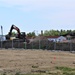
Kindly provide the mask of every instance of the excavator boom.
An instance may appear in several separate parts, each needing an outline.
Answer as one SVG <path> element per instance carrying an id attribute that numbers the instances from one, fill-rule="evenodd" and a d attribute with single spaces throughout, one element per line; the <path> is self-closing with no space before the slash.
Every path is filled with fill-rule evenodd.
<path id="1" fill-rule="evenodd" d="M 9 35 L 10 37 L 12 34 L 12 30 L 15 29 L 18 33 L 18 37 L 19 39 L 21 34 L 20 33 L 20 29 L 14 25 L 12 25 L 10 30 Z"/>
<path id="2" fill-rule="evenodd" d="M 12 31 L 14 28 L 17 32 L 18 33 L 16 38 L 23 39 L 25 39 L 26 35 L 25 32 L 20 32 L 20 29 L 14 25 L 12 25 L 8 34 L 7 36 L 6 34 L 6 39 L 10 39 L 10 38 L 12 35 Z"/>

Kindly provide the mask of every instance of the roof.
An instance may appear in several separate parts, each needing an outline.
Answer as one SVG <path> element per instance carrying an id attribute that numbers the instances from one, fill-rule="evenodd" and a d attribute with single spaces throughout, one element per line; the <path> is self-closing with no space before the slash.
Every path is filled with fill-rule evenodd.
<path id="1" fill-rule="evenodd" d="M 37 37 L 26 37 L 29 39 L 39 38 L 43 38 L 41 39 L 46 38 L 57 38 L 61 36 L 39 36 Z"/>
<path id="2" fill-rule="evenodd" d="M 61 36 L 59 36 L 44 36 L 47 38 L 57 38 Z"/>

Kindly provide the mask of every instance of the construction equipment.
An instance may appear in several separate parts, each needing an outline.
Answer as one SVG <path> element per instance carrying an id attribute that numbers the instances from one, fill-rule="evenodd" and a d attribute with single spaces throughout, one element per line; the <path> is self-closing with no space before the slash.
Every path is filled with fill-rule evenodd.
<path id="1" fill-rule="evenodd" d="M 18 34 L 16 35 L 16 39 L 22 39 L 23 41 L 27 40 L 26 37 L 26 36 L 25 32 L 20 32 L 20 29 L 14 25 L 12 25 L 9 32 L 6 36 L 6 39 L 9 40 L 10 40 L 10 39 L 12 35 L 12 30 L 15 29 L 16 30 Z"/>

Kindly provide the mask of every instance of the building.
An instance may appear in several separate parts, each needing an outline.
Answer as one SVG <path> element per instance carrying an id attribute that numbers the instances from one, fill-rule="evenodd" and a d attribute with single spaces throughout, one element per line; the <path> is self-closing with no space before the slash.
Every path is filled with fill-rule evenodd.
<path id="1" fill-rule="evenodd" d="M 44 36 L 50 41 L 56 42 L 58 37 L 60 36 Z"/>
<path id="2" fill-rule="evenodd" d="M 4 35 L 0 35 L 0 41 L 6 41 L 6 37 Z"/>
<path id="3" fill-rule="evenodd" d="M 56 39 L 58 43 L 59 42 L 65 42 L 67 40 L 66 37 L 62 36 L 60 36 Z"/>
<path id="4" fill-rule="evenodd" d="M 62 36 L 45 36 L 49 41 L 58 42 L 63 42 L 67 40 L 66 37 Z"/>

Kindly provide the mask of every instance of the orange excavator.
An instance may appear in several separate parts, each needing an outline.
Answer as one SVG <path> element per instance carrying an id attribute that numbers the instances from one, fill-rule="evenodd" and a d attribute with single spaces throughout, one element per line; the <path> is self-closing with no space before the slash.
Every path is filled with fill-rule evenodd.
<path id="1" fill-rule="evenodd" d="M 12 25 L 9 32 L 6 36 L 6 38 L 8 41 L 11 37 L 12 35 L 12 30 L 15 29 L 16 30 L 18 34 L 17 33 L 16 38 L 21 39 L 24 41 L 27 40 L 26 37 L 26 36 L 25 32 L 20 32 L 20 29 L 14 25 Z"/>

